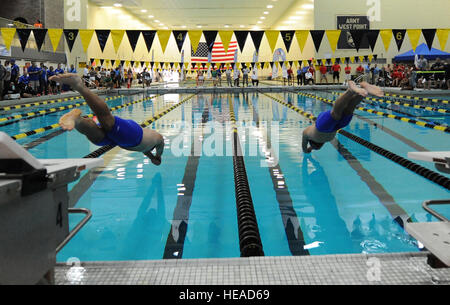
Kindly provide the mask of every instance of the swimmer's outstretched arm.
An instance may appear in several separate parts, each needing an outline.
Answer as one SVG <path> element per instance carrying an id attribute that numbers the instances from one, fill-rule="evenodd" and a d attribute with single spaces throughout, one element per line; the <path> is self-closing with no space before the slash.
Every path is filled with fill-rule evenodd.
<path id="1" fill-rule="evenodd" d="M 312 147 L 308 148 L 309 139 L 310 141 L 308 134 L 308 129 L 306 129 L 305 131 L 304 129 L 302 140 L 302 148 L 304 153 L 306 154 L 310 154 L 312 151 Z"/>

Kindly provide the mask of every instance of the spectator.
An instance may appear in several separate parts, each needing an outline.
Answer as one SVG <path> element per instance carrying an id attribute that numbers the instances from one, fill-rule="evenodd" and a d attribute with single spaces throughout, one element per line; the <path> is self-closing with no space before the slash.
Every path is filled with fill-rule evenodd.
<path id="1" fill-rule="evenodd" d="M 371 75 L 372 70 L 371 65 L 372 64 L 368 63 L 367 64 L 364 68 L 365 77 L 367 82 L 373 84 L 371 81 L 372 80 Z"/>
<path id="2" fill-rule="evenodd" d="M 305 75 L 305 85 L 311 85 L 309 84 L 313 85 L 314 83 L 314 77 L 310 70 L 308 70 Z"/>
<path id="3" fill-rule="evenodd" d="M 41 68 L 37 67 L 36 63 L 34 62 L 32 62 L 31 64 L 31 68 L 30 66 L 27 71 L 29 76 L 29 83 L 32 89 L 36 92 L 40 91 L 39 90 L 40 84 L 40 76 L 42 72 Z"/>
<path id="4" fill-rule="evenodd" d="M 290 66 L 288 70 L 287 69 L 288 77 L 288 85 L 291 86 L 291 85 L 294 86 L 294 73 L 291 66 Z"/>
<path id="5" fill-rule="evenodd" d="M 258 73 L 257 67 L 256 69 L 255 67 L 252 71 L 251 77 L 252 79 L 252 86 L 255 87 L 259 86 Z"/>
<path id="6" fill-rule="evenodd" d="M 9 61 L 5 61 L 5 65 L 4 66 L 6 70 L 6 74 L 4 80 L 4 88 L 3 92 L 0 92 L 0 94 L 6 95 L 10 85 L 11 81 L 11 66 Z"/>
<path id="7" fill-rule="evenodd" d="M 222 82 L 221 84 L 222 78 L 222 71 L 220 66 L 217 70 L 217 76 L 218 86 L 221 87 L 222 87 Z"/>
<path id="8" fill-rule="evenodd" d="M 61 64 L 58 64 L 57 68 L 54 72 L 56 76 L 57 75 L 64 74 L 64 70 L 61 68 Z M 62 88 L 61 84 L 60 83 L 56 83 L 57 94 L 61 94 Z"/>
<path id="9" fill-rule="evenodd" d="M 249 72 L 250 72 L 247 66 L 246 65 L 242 71 L 243 73 L 243 86 L 244 88 L 246 83 L 248 88 L 249 84 Z"/>
<path id="10" fill-rule="evenodd" d="M 352 69 L 348 63 L 345 68 L 345 84 L 347 85 L 350 80 L 351 82 L 351 73 Z"/>
<path id="11" fill-rule="evenodd" d="M 283 86 L 286 86 L 286 83 L 289 83 L 289 77 L 288 73 L 287 68 L 283 66 L 282 70 Z"/>
<path id="12" fill-rule="evenodd" d="M 43 28 L 43 25 L 39 19 L 38 19 L 34 25 L 35 28 Z"/>
<path id="13" fill-rule="evenodd" d="M 49 84 L 49 93 L 52 94 L 56 94 L 56 82 L 52 81 L 50 81 Z M 47 80 L 53 76 L 55 75 L 54 69 L 53 66 L 50 66 L 49 70 L 47 72 Z"/>
<path id="14" fill-rule="evenodd" d="M 447 60 L 447 61 L 444 66 L 445 75 L 446 85 L 447 89 L 450 89 L 450 60 Z"/>
<path id="15" fill-rule="evenodd" d="M 417 66 L 416 64 L 417 69 L 421 71 L 425 71 L 426 70 L 428 66 L 428 62 L 427 59 L 425 59 L 423 55 L 421 55 L 417 62 Z"/>
<path id="16" fill-rule="evenodd" d="M 377 65 L 376 63 L 375 66 L 371 69 L 372 75 L 372 84 L 376 84 L 376 83 L 378 80 L 379 75 L 380 71 L 380 70 Z"/>
<path id="17" fill-rule="evenodd" d="M 39 79 L 39 88 L 38 93 L 44 95 L 48 95 L 48 89 L 47 68 L 44 64 L 45 63 L 41 63 L 40 66 L 41 72 L 40 70 Z"/>
<path id="18" fill-rule="evenodd" d="M 308 71 L 312 76 L 310 80 L 312 80 L 312 84 L 316 83 L 315 82 L 314 77 L 315 79 L 315 69 L 312 63 L 311 63 L 309 67 Z"/>
<path id="19" fill-rule="evenodd" d="M 304 68 L 303 66 L 302 72 L 302 76 L 303 84 L 306 85 L 306 74 L 309 70 L 309 66 L 305 66 Z"/>
<path id="20" fill-rule="evenodd" d="M 364 75 L 364 71 L 365 71 L 361 64 L 357 67 L 356 72 L 356 77 L 358 78 Z"/>
<path id="21" fill-rule="evenodd" d="M 217 76 L 217 70 L 213 68 L 213 71 L 212 69 L 211 74 L 213 82 L 213 86 L 216 87 L 217 87 L 218 83 Z"/>
<path id="22" fill-rule="evenodd" d="M 12 82 L 11 81 L 8 85 L 7 83 L 7 88 L 5 92 L 5 97 L 8 99 L 18 99 L 20 98 L 20 94 L 19 90 L 18 90 L 16 85 Z"/>
<path id="23" fill-rule="evenodd" d="M 443 73 L 435 73 L 431 76 L 434 80 L 434 88 L 439 89 L 443 88 L 445 83 L 445 74 Z M 444 65 L 440 58 L 437 58 L 435 63 L 431 66 L 431 71 L 436 71 L 443 72 L 445 69 Z M 430 83 L 428 87 L 431 87 L 431 81 L 430 79 Z"/>
<path id="24" fill-rule="evenodd" d="M 227 85 L 230 87 L 234 87 L 233 86 L 231 75 L 232 73 L 231 68 L 229 69 L 227 69 L 226 72 Z"/>
<path id="25" fill-rule="evenodd" d="M 327 72 L 328 72 L 327 68 L 324 64 L 323 62 L 320 68 L 321 77 L 320 79 L 320 83 L 322 83 L 322 80 L 325 80 L 325 83 L 328 84 L 327 76 Z"/>
<path id="26" fill-rule="evenodd" d="M 236 66 L 234 72 L 233 76 L 234 82 L 235 87 L 241 87 L 239 86 L 240 80 L 239 80 L 240 78 L 240 73 L 239 68 L 238 70 Z"/>
<path id="27" fill-rule="evenodd" d="M 18 82 L 18 80 L 20 76 L 20 70 L 19 66 L 15 64 L 15 59 L 11 59 L 11 82 L 14 82 L 16 85 Z"/>
<path id="28" fill-rule="evenodd" d="M 300 64 L 299 65 L 297 71 L 297 82 L 298 86 L 303 85 L 303 77 L 302 68 Z"/>
<path id="29" fill-rule="evenodd" d="M 7 71 L 5 67 L 2 64 L 0 60 L 0 101 L 3 100 L 4 92 L 5 87 L 4 89 L 5 80 L 7 75 Z"/>
<path id="30" fill-rule="evenodd" d="M 20 90 L 21 90 L 27 86 L 30 82 L 30 78 L 28 73 L 27 70 L 25 70 L 23 75 L 21 76 L 20 77 L 18 81 L 19 86 L 18 86 Z"/>
<path id="31" fill-rule="evenodd" d="M 340 82 L 340 75 L 341 71 L 341 67 L 337 62 L 332 66 L 333 76 L 333 82 L 335 83 L 336 78 L 337 80 L 338 85 Z"/>

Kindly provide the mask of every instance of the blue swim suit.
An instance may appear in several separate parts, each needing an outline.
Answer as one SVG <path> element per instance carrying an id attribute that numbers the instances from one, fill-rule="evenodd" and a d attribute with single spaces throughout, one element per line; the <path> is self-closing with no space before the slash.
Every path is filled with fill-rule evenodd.
<path id="1" fill-rule="evenodd" d="M 141 144 L 143 137 L 143 131 L 142 127 L 135 122 L 131 120 L 125 120 L 115 116 L 115 124 L 111 131 L 108 132 L 103 140 L 95 145 L 100 146 L 104 146 L 109 145 L 118 146 L 122 148 L 131 148 L 136 147 Z"/>
<path id="2" fill-rule="evenodd" d="M 326 111 L 328 112 L 321 113 L 317 119 L 316 123 L 316 127 L 318 131 L 325 133 L 332 133 L 337 131 L 349 125 L 352 120 L 354 114 L 345 116 L 338 121 L 337 121 L 332 117 L 331 112 L 332 111 Z"/>

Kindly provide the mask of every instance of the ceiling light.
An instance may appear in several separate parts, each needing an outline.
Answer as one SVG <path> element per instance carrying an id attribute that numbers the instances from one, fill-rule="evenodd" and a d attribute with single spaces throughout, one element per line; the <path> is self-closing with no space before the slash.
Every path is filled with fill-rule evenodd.
<path id="1" fill-rule="evenodd" d="M 183 24 L 182 28 L 186 28 L 188 26 L 184 25 Z"/>
<path id="2" fill-rule="evenodd" d="M 161 21 L 157 20 L 154 20 L 154 22 L 159 23 Z"/>
<path id="3" fill-rule="evenodd" d="M 298 20 L 304 18 L 301 16 L 292 16 L 290 17 L 289 18 L 289 19 L 294 20 Z"/>
<path id="4" fill-rule="evenodd" d="M 226 25 L 223 27 L 228 28 L 229 28 L 229 25 Z"/>
<path id="5" fill-rule="evenodd" d="M 149 15 L 149 16 L 147 17 L 151 19 L 155 17 L 153 15 Z"/>
<path id="6" fill-rule="evenodd" d="M 267 11 L 265 11 L 264 14 L 266 14 L 266 15 L 270 13 Z"/>
<path id="7" fill-rule="evenodd" d="M 114 6 L 117 7 L 122 7 L 122 4 L 120 3 L 115 3 Z"/>
<path id="8" fill-rule="evenodd" d="M 259 18 L 263 20 L 267 18 L 263 16 Z"/>
<path id="9" fill-rule="evenodd" d="M 268 10 L 269 9 L 273 8 L 273 5 L 267 5 Z"/>
<path id="10" fill-rule="evenodd" d="M 305 9 L 310 9 L 308 10 L 314 9 L 314 4 L 306 4 L 302 5 L 302 8 Z"/>
<path id="11" fill-rule="evenodd" d="M 202 26 L 201 25 L 197 25 L 197 28 L 202 28 Z"/>
<path id="12" fill-rule="evenodd" d="M 244 28 L 244 25 L 240 25 L 240 28 Z"/>
<path id="13" fill-rule="evenodd" d="M 256 22 L 259 24 L 260 24 L 263 22 L 261 21 Z"/>
<path id="14" fill-rule="evenodd" d="M 140 11 L 143 13 L 147 13 L 147 11 L 148 10 L 144 9 Z"/>

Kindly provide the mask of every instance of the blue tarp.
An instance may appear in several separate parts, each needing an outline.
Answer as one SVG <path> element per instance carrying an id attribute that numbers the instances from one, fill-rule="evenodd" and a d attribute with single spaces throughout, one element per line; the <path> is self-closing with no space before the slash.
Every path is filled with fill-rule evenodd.
<path id="1" fill-rule="evenodd" d="M 450 58 L 450 53 L 444 52 L 437 49 L 433 48 L 432 47 L 431 52 L 426 44 L 424 43 L 422 44 L 416 48 L 416 53 L 415 51 L 411 50 L 405 53 L 399 55 L 394 58 L 395 63 L 396 62 L 409 61 L 414 61 L 415 59 L 415 55 L 423 55 L 426 59 L 430 60 L 434 60 L 437 58 L 445 59 Z"/>

